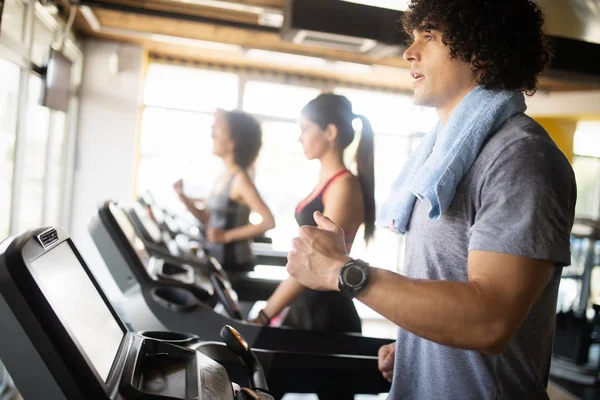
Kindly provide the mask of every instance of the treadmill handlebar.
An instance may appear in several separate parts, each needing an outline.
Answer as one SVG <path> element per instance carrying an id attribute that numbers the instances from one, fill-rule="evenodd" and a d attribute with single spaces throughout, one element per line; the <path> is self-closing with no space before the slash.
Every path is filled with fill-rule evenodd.
<path id="1" fill-rule="evenodd" d="M 225 325 L 222 329 L 220 334 L 224 342 L 233 353 L 241 357 L 245 364 L 251 377 L 253 389 L 268 393 L 268 386 L 263 368 L 260 362 L 241 334 L 236 329 L 229 325 Z"/>

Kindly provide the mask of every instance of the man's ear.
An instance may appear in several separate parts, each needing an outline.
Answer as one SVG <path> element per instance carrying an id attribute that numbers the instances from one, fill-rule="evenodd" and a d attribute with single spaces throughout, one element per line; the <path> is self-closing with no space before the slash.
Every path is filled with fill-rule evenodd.
<path id="1" fill-rule="evenodd" d="M 336 125 L 332 124 L 328 124 L 324 132 L 325 136 L 328 141 L 333 143 L 336 140 L 338 136 L 338 129 Z"/>
<path id="2" fill-rule="evenodd" d="M 483 60 L 477 59 L 476 55 L 474 54 L 471 59 L 471 69 L 476 75 L 478 79 L 480 78 L 483 73 L 483 68 L 487 66 L 489 64 L 489 60 Z"/>

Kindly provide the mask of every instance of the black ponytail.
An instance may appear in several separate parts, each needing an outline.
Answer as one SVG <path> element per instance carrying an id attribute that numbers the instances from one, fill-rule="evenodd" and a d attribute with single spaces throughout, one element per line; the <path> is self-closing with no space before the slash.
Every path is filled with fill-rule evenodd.
<path id="1" fill-rule="evenodd" d="M 338 130 L 338 144 L 342 151 L 348 147 L 353 141 L 355 136 L 355 131 L 352 123 L 355 118 L 360 118 L 362 122 L 362 131 L 355 158 L 357 166 L 357 172 L 363 196 L 365 221 L 364 239 L 368 242 L 374 235 L 375 208 L 374 191 L 374 136 L 370 121 L 366 117 L 353 114 L 352 103 L 344 96 L 328 93 L 324 93 L 309 102 L 302 110 L 302 114 L 315 123 L 322 129 L 326 129 L 329 124 L 334 124 Z"/>
<path id="2" fill-rule="evenodd" d="M 365 116 L 357 115 L 356 117 L 360 119 L 362 123 L 362 127 L 361 134 L 356 154 L 357 173 L 363 195 L 365 219 L 364 238 L 367 243 L 374 236 L 375 210 L 374 187 L 374 133 L 370 122 Z"/>

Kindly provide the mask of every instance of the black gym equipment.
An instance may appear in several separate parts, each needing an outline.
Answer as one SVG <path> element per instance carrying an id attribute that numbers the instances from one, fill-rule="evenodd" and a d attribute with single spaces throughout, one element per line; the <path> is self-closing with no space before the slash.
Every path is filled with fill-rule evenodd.
<path id="1" fill-rule="evenodd" d="M 325 354 L 343 354 L 367 356 L 375 356 L 382 345 L 390 343 L 392 340 L 366 337 L 359 334 L 301 330 L 284 327 L 275 328 L 259 326 L 235 319 L 229 311 L 228 317 L 214 311 L 214 307 L 217 302 L 231 305 L 225 310 L 237 308 L 230 300 L 236 297 L 225 277 L 221 276 L 214 283 L 221 283 L 222 287 L 212 285 L 203 295 L 195 294 L 179 281 L 166 283 L 164 278 L 158 279 L 151 271 L 151 264 L 141 241 L 137 236 L 123 209 L 113 202 L 107 202 L 99 208 L 97 216 L 92 219 L 88 229 L 105 262 L 124 295 L 123 307 L 127 320 L 135 330 L 166 330 L 195 333 L 203 340 L 219 340 L 219 330 L 223 325 L 230 324 L 248 339 L 250 346 L 264 349 Z M 213 273 L 219 272 L 213 268 L 205 271 L 191 268 L 187 271 L 195 274 L 194 282 L 202 282 L 203 287 Z M 376 365 L 365 365 L 365 369 L 376 368 Z M 201 290 L 200 286 L 196 286 L 196 293 Z M 225 296 L 223 291 L 230 291 Z"/>
<path id="2" fill-rule="evenodd" d="M 203 228 L 199 221 L 188 212 L 182 213 L 174 212 L 159 204 L 149 192 L 144 192 L 129 212 L 135 225 L 140 227 L 142 237 L 147 240 L 163 246 L 177 256 L 185 254 L 195 255 L 199 245 L 204 241 Z M 278 266 L 284 267 L 287 262 L 287 252 L 274 249 L 270 238 L 262 236 L 254 239 L 252 249 L 255 264 Z M 163 231 L 159 239 L 156 227 L 146 226 L 149 222 L 153 222 Z"/>
<path id="3" fill-rule="evenodd" d="M 155 203 L 150 204 L 147 197 L 141 197 L 134 205 L 126 211 L 135 229 L 150 255 L 158 259 L 166 260 L 170 264 L 184 264 L 204 270 L 207 264 L 220 267 L 218 261 L 210 256 L 204 245 L 205 241 L 201 226 L 193 224 L 180 217 L 175 216 L 159 206 Z M 252 271 L 230 271 L 226 274 L 220 269 L 220 273 L 227 276 L 238 296 L 240 301 L 251 302 L 268 299 L 273 292 L 281 282 L 281 280 Z M 262 246 L 271 246 L 256 242 L 253 246 L 253 252 L 260 252 L 255 258 L 257 262 L 263 261 L 272 267 L 283 260 L 283 266 L 287 260 L 287 255 Z"/>
<path id="4" fill-rule="evenodd" d="M 269 398 L 267 391 L 312 393 L 326 391 L 334 394 L 338 390 L 375 384 L 374 380 L 364 374 L 364 363 L 376 366 L 376 357 L 358 357 L 323 354 L 316 355 L 290 351 L 280 352 L 256 349 L 252 352 L 249 345 L 233 327 L 227 327 L 218 342 L 202 342 L 196 335 L 171 332 L 131 332 L 123 323 L 65 231 L 50 227 L 13 236 L 0 243 L 0 323 L 4 336 L 0 343 L 0 356 L 25 399 L 80 400 L 135 400 L 220 399 Z M 380 383 L 358 392 L 371 393 L 388 390 Z M 338 382 L 346 383 L 341 389 Z"/>
<path id="5" fill-rule="evenodd" d="M 577 218 L 571 231 L 571 265 L 563 269 L 561 280 L 561 284 L 566 284 L 570 281 L 576 283 L 577 292 L 571 303 L 559 302 L 557 311 L 552 363 L 550 373 L 551 377 L 586 385 L 597 385 L 600 381 L 600 361 L 593 362 L 590 356 L 590 349 L 593 344 L 600 345 L 600 305 L 590 301 L 592 282 L 592 273 L 595 267 L 600 265 L 600 221 L 584 218 Z"/>

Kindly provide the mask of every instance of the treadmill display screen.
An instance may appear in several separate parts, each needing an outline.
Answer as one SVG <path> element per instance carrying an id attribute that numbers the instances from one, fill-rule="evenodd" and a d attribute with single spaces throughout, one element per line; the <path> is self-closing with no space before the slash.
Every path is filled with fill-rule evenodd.
<path id="1" fill-rule="evenodd" d="M 125 332 L 121 327 L 85 271 L 83 267 L 68 243 L 63 242 L 31 263 L 32 274 L 47 300 L 75 343 L 85 355 L 93 367 L 106 383 L 107 378 Z"/>
<path id="2" fill-rule="evenodd" d="M 144 266 L 147 266 L 150 258 L 144 244 L 137 234 L 134 227 L 128 217 L 122 209 L 111 202 L 109 206 L 111 213 L 117 222 L 121 230 L 126 237 Z"/>
<path id="3" fill-rule="evenodd" d="M 148 233 L 154 243 L 160 243 L 162 239 L 161 232 L 159 228 L 148 213 L 147 209 L 138 202 L 133 207 L 134 211 L 138 217 L 144 228 Z"/>

